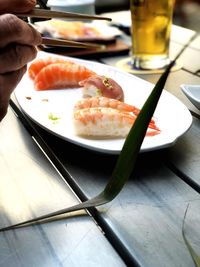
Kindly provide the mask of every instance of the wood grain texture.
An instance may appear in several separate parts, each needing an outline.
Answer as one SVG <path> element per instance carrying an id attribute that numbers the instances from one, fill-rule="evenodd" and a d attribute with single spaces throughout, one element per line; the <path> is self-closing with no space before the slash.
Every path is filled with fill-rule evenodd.
<path id="1" fill-rule="evenodd" d="M 200 208 L 200 195 L 182 181 L 169 169 L 165 166 L 164 161 L 165 151 L 160 152 L 148 153 L 139 157 L 137 168 L 135 172 L 127 184 L 117 198 L 110 203 L 102 207 L 98 208 L 101 219 L 98 222 L 106 233 L 106 235 L 116 238 L 115 243 L 121 251 L 126 251 L 127 257 L 132 256 L 132 261 L 136 260 L 138 265 L 151 267 L 152 266 L 160 267 L 161 266 L 189 266 L 194 267 L 193 263 L 182 238 L 181 230 L 184 213 L 188 203 L 198 203 L 198 208 Z M 49 144 L 53 149 L 80 188 L 85 196 L 90 198 L 98 193 L 102 190 L 110 176 L 117 157 L 93 153 L 70 144 L 65 144 L 60 139 L 55 140 L 48 138 Z M 65 147 L 65 150 L 73 151 L 81 157 L 82 161 L 78 163 L 77 157 L 67 157 L 67 155 L 59 152 L 61 147 Z M 156 161 L 152 164 L 152 157 Z"/>
<path id="2" fill-rule="evenodd" d="M 10 110 L 7 116 L 0 125 L 0 167 L 1 171 L 0 180 L 0 225 L 1 227 L 28 219 L 78 203 L 79 202 L 66 183 L 58 174 L 16 118 Z M 0 233 L 0 267 L 33 267 L 38 266 L 42 267 L 46 266 L 50 267 L 71 266 L 103 266 L 108 263 L 111 266 L 125 266 L 123 262 L 99 229 L 91 217 L 83 211 L 74 215 L 70 214 L 57 219 L 57 221 L 36 226 L 26 227 Z"/>
<path id="3" fill-rule="evenodd" d="M 200 192 L 200 163 L 199 165 L 200 159 L 200 148 L 199 144 L 200 128 L 200 120 L 194 117 L 192 126 L 188 132 L 178 140 L 176 144 L 171 148 L 170 148 L 166 157 L 167 162 L 174 170 L 179 172 L 180 174 L 184 179 L 187 183 L 193 182 L 195 187 L 198 192 Z"/>

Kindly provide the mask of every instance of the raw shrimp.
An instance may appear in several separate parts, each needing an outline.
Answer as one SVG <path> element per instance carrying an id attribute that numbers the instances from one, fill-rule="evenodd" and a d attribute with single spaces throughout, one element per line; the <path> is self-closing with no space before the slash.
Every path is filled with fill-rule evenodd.
<path id="1" fill-rule="evenodd" d="M 96 76 L 92 76 L 80 82 L 80 86 L 83 86 L 83 96 L 86 97 L 103 96 L 115 99 L 122 101 L 124 100 L 124 95 L 122 87 L 114 80 L 110 78 L 105 76 L 95 75 Z"/>
<path id="2" fill-rule="evenodd" d="M 107 107 L 119 110 L 125 112 L 133 113 L 136 117 L 139 113 L 140 111 L 141 110 L 136 107 L 120 101 L 115 99 L 104 97 L 90 97 L 92 98 L 88 98 L 80 100 L 75 104 L 74 108 L 75 110 L 80 109 L 88 108 L 101 107 Z M 149 127 L 155 130 L 159 130 L 159 128 L 155 125 L 155 121 L 152 119 L 150 122 Z"/>
<path id="3" fill-rule="evenodd" d="M 79 109 L 74 111 L 74 127 L 77 135 L 88 136 L 114 137 L 126 137 L 132 126 L 135 121 L 136 117 L 130 113 L 115 109 L 107 107 L 94 107 L 90 108 Z M 156 135 L 161 131 L 155 130 L 149 130 L 145 135 Z"/>
<path id="4" fill-rule="evenodd" d="M 46 66 L 38 73 L 34 80 L 34 88 L 37 90 L 44 90 L 61 88 L 78 87 L 80 81 L 89 77 L 95 74 L 95 72 L 94 72 L 83 65 L 79 64 L 54 63 Z"/>
<path id="5" fill-rule="evenodd" d="M 76 132 L 78 135 L 91 136 L 96 136 L 125 137 L 128 133 L 131 127 L 135 120 L 135 117 L 129 114 L 112 108 L 97 107 L 95 108 L 87 108 L 74 111 L 74 123 Z"/>
<path id="6" fill-rule="evenodd" d="M 139 113 L 139 109 L 131 105 L 130 105 L 118 100 L 101 96 L 103 97 L 93 97 L 80 100 L 75 104 L 74 108 L 76 109 L 80 109 L 94 107 L 108 107 L 116 109 L 127 112 L 134 112 L 132 113 L 137 114 Z"/>
<path id="7" fill-rule="evenodd" d="M 28 69 L 28 73 L 30 78 L 34 80 L 34 79 L 39 72 L 40 72 L 42 68 L 46 67 L 48 65 L 55 63 L 68 63 L 73 64 L 74 62 L 57 57 L 49 57 L 47 58 L 39 58 L 33 61 L 30 65 Z"/>

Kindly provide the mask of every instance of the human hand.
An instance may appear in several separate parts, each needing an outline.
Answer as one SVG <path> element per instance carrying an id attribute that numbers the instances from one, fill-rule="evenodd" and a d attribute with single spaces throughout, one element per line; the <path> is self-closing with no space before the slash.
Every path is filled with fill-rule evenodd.
<path id="1" fill-rule="evenodd" d="M 11 94 L 21 79 L 26 71 L 27 63 L 31 61 L 36 57 L 37 51 L 36 46 L 41 44 L 41 35 L 32 27 L 14 15 L 8 13 L 15 12 L 19 13 L 22 12 L 27 12 L 33 9 L 35 5 L 35 0 L 0 0 L 0 21 L 0 122 L 6 114 Z"/>

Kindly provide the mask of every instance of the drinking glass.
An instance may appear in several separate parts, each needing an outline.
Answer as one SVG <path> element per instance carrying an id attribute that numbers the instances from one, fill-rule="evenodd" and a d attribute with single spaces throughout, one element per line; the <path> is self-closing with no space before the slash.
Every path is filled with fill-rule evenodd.
<path id="1" fill-rule="evenodd" d="M 164 68 L 169 62 L 169 44 L 171 28 L 173 14 L 174 4 L 174 0 L 130 0 L 130 5 L 132 25 L 131 24 L 132 47 L 131 54 L 133 67 L 139 69 L 157 69 Z"/>

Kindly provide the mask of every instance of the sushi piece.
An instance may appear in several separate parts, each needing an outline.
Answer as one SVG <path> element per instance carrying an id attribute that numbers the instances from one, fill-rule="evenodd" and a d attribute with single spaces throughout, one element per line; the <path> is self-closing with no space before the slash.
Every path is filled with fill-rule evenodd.
<path id="1" fill-rule="evenodd" d="M 126 137 L 135 121 L 136 117 L 132 114 L 117 109 L 106 107 L 92 107 L 90 108 L 78 109 L 74 111 L 74 127 L 76 134 L 82 136 L 103 137 L 116 138 L 122 137 Z M 147 136 L 151 136 L 159 134 L 161 130 L 153 129 L 149 128 L 146 134 Z"/>
<path id="2" fill-rule="evenodd" d="M 124 100 L 124 95 L 122 87 L 115 81 L 112 79 L 108 77 L 99 75 L 95 75 L 83 80 L 79 83 L 83 88 L 83 96 L 85 97 L 104 96 L 110 98 L 116 99 L 122 101 Z"/>
<path id="3" fill-rule="evenodd" d="M 31 78 L 33 81 L 36 76 L 42 69 L 48 65 L 55 63 L 68 63 L 73 64 L 74 62 L 57 57 L 50 57 L 46 58 L 39 58 L 33 61 L 30 65 L 28 69 L 28 73 L 30 78 Z"/>
<path id="4" fill-rule="evenodd" d="M 116 109 L 120 111 L 132 113 L 136 116 L 139 114 L 140 111 L 141 110 L 136 107 L 120 101 L 115 99 L 104 97 L 90 97 L 92 98 L 88 98 L 80 100 L 75 104 L 74 108 L 75 110 L 87 108 L 102 107 L 107 108 L 111 108 Z M 160 131 L 159 130 L 159 128 L 155 125 L 155 121 L 153 119 L 150 121 L 149 128 Z"/>
<path id="5" fill-rule="evenodd" d="M 36 76 L 34 80 L 34 88 L 37 90 L 42 90 L 57 89 L 79 87 L 79 83 L 81 80 L 89 78 L 91 76 L 97 74 L 83 65 L 79 64 L 52 63 L 54 64 L 52 64 L 48 65 L 41 70 Z"/>
<path id="6" fill-rule="evenodd" d="M 128 113 L 123 112 L 116 109 L 101 107 L 94 108 L 88 108 L 76 110 L 74 113 L 74 124 L 75 130 L 77 135 L 89 136 L 114 137 L 125 137 L 128 133 L 135 120 L 135 116 L 133 116 Z"/>

